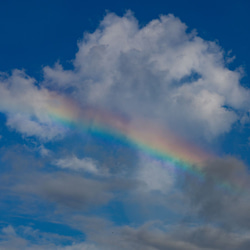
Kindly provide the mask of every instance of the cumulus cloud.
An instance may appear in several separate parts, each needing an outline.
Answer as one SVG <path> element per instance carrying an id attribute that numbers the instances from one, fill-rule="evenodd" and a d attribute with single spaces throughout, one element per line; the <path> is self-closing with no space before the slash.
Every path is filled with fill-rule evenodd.
<path id="1" fill-rule="evenodd" d="M 94 105 L 104 105 L 108 108 L 119 110 L 126 113 L 132 118 L 141 117 L 158 120 L 178 132 L 184 134 L 189 133 L 211 139 L 223 133 L 230 131 L 232 124 L 240 118 L 238 110 L 244 112 L 249 104 L 249 92 L 240 85 L 241 72 L 236 70 L 234 71 L 227 69 L 223 50 L 214 42 L 203 40 L 194 31 L 188 34 L 186 25 L 173 15 L 163 16 L 140 28 L 138 22 L 129 11 L 125 16 L 119 17 L 112 13 L 107 15 L 101 23 L 99 28 L 93 33 L 86 33 L 82 41 L 78 43 L 79 50 L 74 61 L 75 70 L 64 70 L 62 66 L 57 64 L 54 68 L 44 67 L 45 84 L 56 86 L 61 89 L 73 88 L 74 97 Z"/>
<path id="2" fill-rule="evenodd" d="M 36 136 L 45 140 L 51 140 L 64 134 L 63 128 L 55 125 L 48 114 L 48 107 L 54 106 L 55 91 L 61 94 L 66 93 L 86 105 L 102 107 L 124 113 L 133 120 L 141 118 L 152 119 L 156 122 L 160 122 L 177 133 L 193 137 L 211 139 L 231 130 L 231 125 L 241 118 L 249 107 L 249 91 L 240 85 L 240 81 L 242 74 L 240 70 L 233 71 L 227 68 L 223 50 L 214 42 L 204 40 L 197 35 L 195 31 L 188 33 L 186 25 L 172 15 L 162 16 L 141 27 L 131 12 L 127 12 L 122 18 L 109 12 L 94 33 L 85 33 L 84 37 L 78 44 L 79 49 L 73 61 L 74 70 L 66 70 L 57 62 L 53 68 L 48 66 L 44 67 L 44 81 L 40 83 L 19 70 L 14 70 L 11 76 L 2 73 L 0 88 L 0 111 L 7 113 L 7 125 L 17 130 L 26 136 Z"/>

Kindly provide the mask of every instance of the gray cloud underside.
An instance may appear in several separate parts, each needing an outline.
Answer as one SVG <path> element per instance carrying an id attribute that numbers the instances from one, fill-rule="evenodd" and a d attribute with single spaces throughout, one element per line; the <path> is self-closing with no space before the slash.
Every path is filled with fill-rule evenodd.
<path id="1" fill-rule="evenodd" d="M 189 250 L 202 249 L 210 250 L 239 249 L 248 249 L 250 245 L 250 234 L 243 234 L 229 232 L 217 227 L 211 226 L 187 225 L 181 224 L 177 226 L 169 225 L 165 225 L 159 222 L 149 222 L 139 227 L 124 226 L 120 227 L 112 225 L 110 222 L 97 218 L 88 218 L 79 216 L 71 218 L 71 224 L 87 233 L 88 236 L 86 242 L 77 244 L 73 247 L 69 247 L 66 249 L 80 249 L 86 247 L 87 250 L 90 246 L 94 249 L 122 249 L 127 250 L 132 249 L 161 250 L 165 249 L 174 250 L 178 250 L 185 249 Z"/>
<path id="2" fill-rule="evenodd" d="M 144 184 L 141 178 L 138 183 L 119 179 L 107 175 L 102 179 L 90 179 L 78 174 L 58 172 L 54 174 L 46 174 L 37 172 L 37 168 L 34 159 L 26 157 L 22 160 L 21 156 L 13 161 L 13 153 L 6 153 L 5 160 L 11 160 L 14 169 L 18 176 L 14 178 L 15 182 L 4 182 L 4 176 L 1 177 L 1 182 L 5 187 L 5 193 L 8 185 L 12 195 L 20 198 L 34 209 L 35 207 L 29 197 L 34 195 L 55 204 L 57 213 L 62 215 L 61 222 L 81 231 L 87 235 L 87 242 L 77 243 L 64 249 L 146 249 L 150 250 L 163 249 L 248 249 L 250 245 L 249 222 L 250 199 L 248 194 L 242 191 L 226 190 L 217 187 L 218 181 L 222 177 L 227 181 L 236 185 L 241 181 L 241 186 L 247 190 L 249 179 L 246 167 L 242 162 L 233 158 L 218 159 L 207 163 L 204 169 L 210 174 L 202 183 L 189 174 L 182 176 L 183 186 L 182 195 L 173 194 L 173 204 L 177 200 L 187 208 L 183 211 L 179 210 L 180 223 L 175 226 L 166 222 L 159 223 L 151 222 L 139 227 L 125 226 L 116 226 L 105 220 L 97 218 L 88 218 L 81 215 L 82 211 L 86 211 L 94 207 L 104 205 L 114 198 L 117 191 L 133 192 L 127 198 L 127 202 L 136 202 L 150 210 L 151 203 L 155 205 L 161 204 L 163 211 L 167 208 L 176 209 L 169 204 L 168 192 L 161 192 L 155 193 L 154 184 L 151 189 L 140 189 L 149 183 Z M 31 243 L 20 236 L 14 235 L 4 238 L 1 244 L 5 247 L 14 245 L 12 249 L 20 249 L 13 242 L 21 242 L 28 250 Z M 35 165 L 32 173 L 19 176 L 17 169 L 19 163 L 29 166 Z M 201 221 L 199 225 L 189 223 L 196 220 Z M 49 245 L 45 247 L 41 245 L 40 249 L 49 249 Z M 80 215 L 72 217 L 71 211 Z M 60 247 L 58 243 L 50 248 Z M 164 222 L 168 217 L 161 217 Z M 50 244 L 54 244 L 52 238 Z"/>
<path id="3" fill-rule="evenodd" d="M 185 177 L 183 189 L 188 196 L 193 207 L 194 214 L 195 214 L 209 222 L 214 222 L 228 229 L 245 229 L 250 230 L 250 214 L 249 216 L 250 203 L 249 186 L 250 180 L 247 167 L 240 161 L 232 157 L 229 157 L 224 159 L 218 159 L 207 163 L 203 170 L 208 174 L 202 184 L 196 179 L 190 176 Z M 230 185 L 225 187 L 225 183 Z"/>

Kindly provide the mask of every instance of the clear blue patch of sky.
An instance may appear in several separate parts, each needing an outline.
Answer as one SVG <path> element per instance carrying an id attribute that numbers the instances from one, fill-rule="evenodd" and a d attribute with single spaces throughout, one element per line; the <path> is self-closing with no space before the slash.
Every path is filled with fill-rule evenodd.
<path id="1" fill-rule="evenodd" d="M 248 74 L 250 70 L 250 50 L 248 49 L 250 42 L 249 24 L 250 22 L 250 2 L 245 0 L 231 1 L 220 0 L 220 1 L 212 0 L 208 1 L 192 0 L 188 1 L 184 0 L 168 1 L 157 0 L 153 1 L 140 1 L 124 0 L 120 1 L 108 0 L 104 1 L 58 0 L 42 0 L 44 1 L 32 0 L 21 1 L 17 0 L 2 0 L 0 3 L 0 71 L 9 71 L 14 68 L 25 68 L 29 74 L 41 79 L 41 66 L 52 65 L 58 60 L 62 61 L 64 65 L 70 67 L 69 61 L 74 57 L 77 50 L 77 40 L 82 38 L 84 31 L 94 31 L 104 16 L 106 10 L 122 15 L 129 9 L 133 11 L 141 24 L 144 25 L 161 14 L 173 13 L 186 23 L 190 29 L 197 29 L 198 33 L 204 38 L 210 40 L 218 39 L 220 45 L 227 51 L 232 50 L 232 55 L 236 55 L 236 60 L 230 67 L 234 68 L 242 64 Z M 249 86 L 248 77 L 242 80 Z"/>
<path id="2" fill-rule="evenodd" d="M 228 156 L 233 156 L 241 160 L 250 167 L 250 126 L 248 125 L 240 125 L 238 124 L 234 126 L 233 127 L 230 133 L 225 134 L 221 136 L 218 140 L 220 140 L 220 146 L 219 150 L 220 154 L 225 156 L 230 155 Z"/>

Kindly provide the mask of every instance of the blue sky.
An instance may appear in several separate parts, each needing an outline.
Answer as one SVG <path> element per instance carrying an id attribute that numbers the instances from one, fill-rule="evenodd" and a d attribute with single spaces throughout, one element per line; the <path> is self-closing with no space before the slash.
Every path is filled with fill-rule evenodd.
<path id="1" fill-rule="evenodd" d="M 59 59 L 65 62 L 72 59 L 77 50 L 76 41 L 81 38 L 84 31 L 94 31 L 99 23 L 103 19 L 106 10 L 122 15 L 129 9 L 133 11 L 141 24 L 145 24 L 163 14 L 173 13 L 187 24 L 190 29 L 197 29 L 200 35 L 206 39 L 213 40 L 218 40 L 222 47 L 227 51 L 232 50 L 236 56 L 236 66 L 243 65 L 249 73 L 249 57 L 248 53 L 249 35 L 246 31 L 249 23 L 249 3 L 243 0 L 237 1 L 211 1 L 207 2 L 193 1 L 189 2 L 180 0 L 176 1 L 158 1 L 150 2 L 118 1 L 90 1 L 86 2 L 73 0 L 74 1 L 27 1 L 23 2 L 10 0 L 12 1 L 2 1 L 1 6 L 1 28 L 2 32 L 1 47 L 1 66 L 2 70 L 7 71 L 11 68 L 24 68 L 32 74 L 39 73 L 42 65 L 52 65 Z"/>
<path id="2" fill-rule="evenodd" d="M 88 250 L 107 249 L 250 249 L 249 199 L 250 133 L 250 93 L 249 89 L 250 55 L 249 15 L 250 5 L 247 1 L 156 1 L 152 2 L 130 1 L 10 1 L 0 2 L 0 73 L 0 191 L 0 249 L 84 249 Z"/>

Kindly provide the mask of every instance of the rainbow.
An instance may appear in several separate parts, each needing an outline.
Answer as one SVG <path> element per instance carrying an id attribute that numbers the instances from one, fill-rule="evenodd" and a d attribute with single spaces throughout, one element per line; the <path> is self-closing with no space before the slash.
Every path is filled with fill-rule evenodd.
<path id="1" fill-rule="evenodd" d="M 81 130 L 87 132 L 103 137 L 117 138 L 124 141 L 132 147 L 145 153 L 150 156 L 158 159 L 162 161 L 170 163 L 176 167 L 196 175 L 201 178 L 203 177 L 202 164 L 211 158 L 211 154 L 205 152 L 172 133 L 165 128 L 163 128 L 147 121 L 131 121 L 125 117 L 114 113 L 88 106 L 81 107 L 71 100 L 61 97 L 49 106 L 47 111 L 50 117 L 56 124 L 60 124 L 69 128 L 73 127 Z"/>
<path id="2" fill-rule="evenodd" d="M 82 106 L 75 102 L 71 99 L 61 96 L 56 93 L 45 90 L 45 100 L 40 101 L 38 111 L 30 107 L 14 106 L 8 106 L 8 111 L 13 113 L 20 112 L 37 117 L 41 116 L 51 124 L 51 121 L 56 126 L 68 129 L 78 129 L 87 133 L 91 133 L 100 137 L 111 138 L 117 138 L 132 147 L 152 157 L 167 163 L 179 169 L 195 175 L 202 180 L 205 176 L 203 168 L 205 162 L 216 157 L 204 151 L 194 145 L 189 143 L 168 130 L 150 122 L 141 120 L 131 120 L 119 114 L 102 109 L 89 106 Z M 232 184 L 221 180 L 217 180 L 219 186 L 229 189 L 235 189 Z M 5 105 L 0 105 L 2 110 L 6 112 L 6 102 Z"/>

